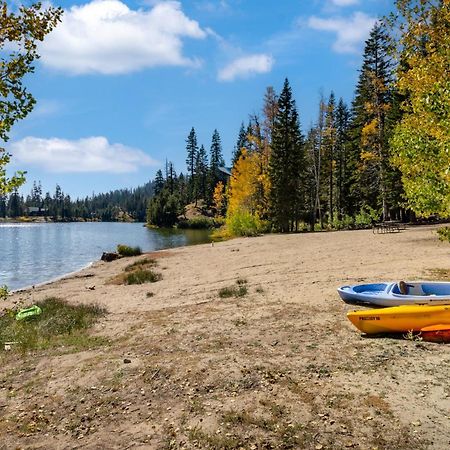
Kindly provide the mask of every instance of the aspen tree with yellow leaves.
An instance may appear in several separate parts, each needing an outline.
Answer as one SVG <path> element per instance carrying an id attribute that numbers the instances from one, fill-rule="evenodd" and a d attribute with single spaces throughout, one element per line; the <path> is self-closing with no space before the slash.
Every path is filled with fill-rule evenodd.
<path id="1" fill-rule="evenodd" d="M 400 170 L 408 204 L 419 216 L 427 216 L 438 214 L 442 217 L 450 217 L 450 32 L 450 0 L 421 1 L 417 0 L 400 0 L 396 2 L 397 11 L 388 22 L 392 29 L 395 57 L 398 63 L 397 78 L 397 87 L 406 98 L 402 105 L 404 114 L 401 121 L 396 128 L 391 143 L 393 151 L 393 161 Z"/>

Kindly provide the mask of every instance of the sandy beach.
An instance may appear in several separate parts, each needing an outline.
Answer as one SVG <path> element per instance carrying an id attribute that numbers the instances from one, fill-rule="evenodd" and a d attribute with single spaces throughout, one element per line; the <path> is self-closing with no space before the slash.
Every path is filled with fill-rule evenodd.
<path id="1" fill-rule="evenodd" d="M 50 296 L 76 303 L 98 303 L 109 311 L 90 332 L 105 339 L 92 349 L 63 348 L 39 351 L 24 355 L 11 352 L 0 352 L 0 449 L 24 448 L 47 449 L 165 449 L 192 448 L 267 449 L 271 448 L 328 449 L 439 449 L 450 448 L 450 345 L 399 339 L 362 337 L 344 316 L 352 307 L 341 302 L 335 289 L 341 285 L 372 281 L 433 278 L 436 268 L 450 273 L 450 245 L 438 240 L 434 226 L 420 226 L 389 234 L 373 234 L 371 230 L 263 236 L 156 252 L 150 255 L 158 261 L 155 270 L 163 275 L 161 281 L 139 285 L 119 285 L 113 280 L 129 263 L 149 256 L 125 258 L 109 263 L 97 262 L 82 271 L 46 285 L 14 293 L 2 304 L 3 308 L 31 304 Z M 219 289 L 235 286 L 239 279 L 249 290 L 243 297 L 220 298 Z"/>

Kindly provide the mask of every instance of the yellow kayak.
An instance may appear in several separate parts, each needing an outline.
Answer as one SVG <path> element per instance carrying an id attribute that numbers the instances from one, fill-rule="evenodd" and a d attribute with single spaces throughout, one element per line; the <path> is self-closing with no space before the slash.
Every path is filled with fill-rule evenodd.
<path id="1" fill-rule="evenodd" d="M 450 324 L 450 305 L 438 305 L 434 306 L 420 305 L 409 305 L 407 306 L 400 306 L 377 309 L 363 310 L 355 310 L 347 313 L 348 320 L 361 331 L 366 334 L 393 333 L 412 331 L 419 331 L 423 328 L 439 324 Z"/>

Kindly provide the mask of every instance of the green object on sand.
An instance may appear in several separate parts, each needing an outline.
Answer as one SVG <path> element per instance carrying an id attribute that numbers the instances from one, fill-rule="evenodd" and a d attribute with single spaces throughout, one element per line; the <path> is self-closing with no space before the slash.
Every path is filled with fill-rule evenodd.
<path id="1" fill-rule="evenodd" d="M 34 305 L 30 307 L 25 309 L 21 309 L 16 315 L 15 317 L 18 321 L 34 317 L 39 315 L 42 313 L 42 309 L 38 306 Z"/>

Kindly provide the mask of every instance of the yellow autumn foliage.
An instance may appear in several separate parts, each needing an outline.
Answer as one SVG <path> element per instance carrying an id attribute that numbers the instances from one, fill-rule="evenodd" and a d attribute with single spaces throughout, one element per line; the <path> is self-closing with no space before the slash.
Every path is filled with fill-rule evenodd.
<path id="1" fill-rule="evenodd" d="M 361 143 L 363 147 L 370 147 L 371 144 L 377 139 L 379 131 L 379 122 L 375 117 L 374 119 L 367 123 L 365 125 L 362 130 Z"/>
<path id="2" fill-rule="evenodd" d="M 227 215 L 232 215 L 240 211 L 245 211 L 259 217 L 264 217 L 267 213 L 267 200 L 269 189 L 269 180 L 267 172 L 267 166 L 265 162 L 264 154 L 259 152 L 248 152 L 244 148 L 241 156 L 238 160 L 232 170 L 232 175 L 230 181 Z"/>
<path id="3" fill-rule="evenodd" d="M 443 217 L 450 217 L 450 58 L 450 0 L 439 2 L 420 2 L 409 0 L 399 0 L 396 4 L 402 19 L 396 33 L 400 35 L 397 59 L 403 61 L 399 67 L 397 86 L 401 93 L 408 94 L 403 106 L 404 112 L 401 122 L 397 126 L 391 142 L 393 149 L 393 160 L 402 173 L 402 179 L 409 205 L 417 214 L 425 216 L 438 213 Z"/>
<path id="4" fill-rule="evenodd" d="M 220 217 L 222 216 L 222 212 L 225 202 L 225 190 L 224 185 L 222 181 L 219 181 L 215 187 L 213 194 L 213 200 L 214 206 L 216 213 L 216 217 Z"/>

